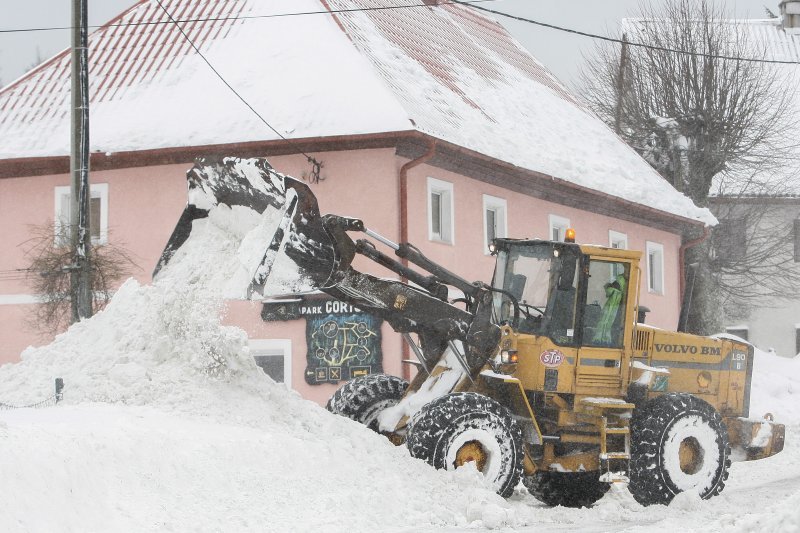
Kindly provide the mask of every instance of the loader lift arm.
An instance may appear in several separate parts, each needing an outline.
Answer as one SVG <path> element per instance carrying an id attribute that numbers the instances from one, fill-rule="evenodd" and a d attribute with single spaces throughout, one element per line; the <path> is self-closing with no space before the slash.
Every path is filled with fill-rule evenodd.
<path id="1" fill-rule="evenodd" d="M 482 368 L 500 341 L 500 329 L 491 319 L 492 297 L 493 289 L 479 282 L 471 283 L 430 260 L 409 243 L 396 244 L 374 232 L 365 228 L 362 220 L 325 214 L 321 221 L 332 241 L 334 250 L 343 257 L 338 272 L 332 277 L 333 283 L 319 288 L 334 298 L 354 305 L 385 320 L 399 333 L 417 333 L 420 337 L 425 358 L 422 364 L 429 368 L 438 360 L 451 341 L 461 340 L 465 347 L 465 361 L 469 375 L 474 375 Z M 405 282 L 380 278 L 353 270 L 349 263 L 357 252 L 418 285 L 419 289 Z M 425 276 L 377 250 L 373 243 L 365 239 L 354 241 L 347 235 L 347 231 L 361 231 L 395 249 L 396 254 L 430 273 Z M 454 286 L 464 293 L 468 309 L 462 310 L 447 301 L 448 285 Z"/>
<path id="2" fill-rule="evenodd" d="M 471 283 L 425 257 L 416 247 L 407 243 L 396 244 L 366 228 L 361 220 L 335 215 L 321 216 L 315 196 L 306 183 L 276 172 L 264 158 L 243 159 L 227 157 L 198 159 L 187 174 L 188 200 L 186 207 L 162 254 L 154 273 L 154 279 L 182 259 L 182 247 L 202 246 L 202 239 L 220 220 L 223 234 L 240 220 L 248 220 L 250 227 L 237 227 L 240 243 L 235 272 L 229 272 L 230 264 L 218 265 L 221 275 L 235 286 L 235 294 L 227 294 L 228 298 L 258 299 L 283 294 L 319 290 L 386 320 L 398 333 L 419 335 L 426 368 L 432 367 L 452 341 L 461 341 L 464 346 L 463 363 L 468 374 L 475 375 L 493 353 L 500 339 L 500 329 L 492 320 L 492 288 L 480 282 Z M 384 279 L 354 270 L 350 265 L 356 254 L 362 255 L 412 282 Z M 395 250 L 395 254 L 429 273 L 423 275 L 378 250 L 371 241 L 361 238 L 355 243 L 347 233 L 355 231 L 362 232 Z M 448 285 L 463 291 L 467 305 L 465 310 L 448 302 Z M 513 298 L 516 317 L 519 307 Z"/>

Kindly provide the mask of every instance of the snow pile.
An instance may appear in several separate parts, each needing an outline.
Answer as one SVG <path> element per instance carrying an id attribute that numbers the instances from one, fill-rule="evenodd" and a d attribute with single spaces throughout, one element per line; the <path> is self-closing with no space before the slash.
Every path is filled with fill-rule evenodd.
<path id="1" fill-rule="evenodd" d="M 181 530 L 377 531 L 392 523 L 416 530 L 428 526 L 516 526 L 531 522 L 535 508 L 523 502 L 510 502 L 498 497 L 475 471 L 444 472 L 435 470 L 357 423 L 332 415 L 272 381 L 253 363 L 242 330 L 220 324 L 222 295 L 232 280 L 221 263 L 234 271 L 252 219 L 221 205 L 206 219 L 195 221 L 195 230 L 151 287 L 130 280 L 124 284 L 104 311 L 70 328 L 50 345 L 24 351 L 21 363 L 0 367 L 0 398 L 9 403 L 30 403 L 48 395 L 54 377 L 65 378 L 64 403 L 57 409 L 14 411 L 3 415 L 6 425 L 0 428 L 0 471 L 4 472 L 0 505 L 0 530 L 141 530 L 175 528 Z M 41 513 L 43 500 L 49 512 Z"/>
<path id="2" fill-rule="evenodd" d="M 789 454 L 797 455 L 800 420 L 800 355 L 793 358 L 780 357 L 774 353 L 756 349 L 751 392 L 750 418 L 758 418 L 769 412 L 773 414 L 776 422 L 786 424 L 787 430 L 785 450 L 775 457 L 753 463 L 758 466 L 769 467 L 769 463 L 785 460 Z M 772 469 L 778 472 L 779 486 L 791 487 L 791 491 L 785 499 L 776 495 L 760 509 L 748 506 L 746 510 L 758 512 L 725 518 L 720 521 L 720 527 L 728 531 L 743 532 L 759 531 L 770 532 L 800 532 L 800 489 L 797 485 L 796 476 L 786 476 L 786 470 L 776 466 Z M 776 473 L 769 474 L 765 473 L 764 477 L 772 476 L 776 478 Z"/>
<path id="3" fill-rule="evenodd" d="M 795 533 L 800 532 L 800 492 L 798 492 L 774 506 L 767 513 L 748 516 L 737 524 L 737 528 L 729 531 L 734 531 L 744 533 L 749 533 L 754 531 L 782 533 Z"/>
<path id="4" fill-rule="evenodd" d="M 751 391 L 750 417 L 760 417 L 769 412 L 773 414 L 776 422 L 782 423 L 787 425 L 794 424 L 800 425 L 800 356 L 789 358 L 782 357 L 775 354 L 756 349 Z"/>

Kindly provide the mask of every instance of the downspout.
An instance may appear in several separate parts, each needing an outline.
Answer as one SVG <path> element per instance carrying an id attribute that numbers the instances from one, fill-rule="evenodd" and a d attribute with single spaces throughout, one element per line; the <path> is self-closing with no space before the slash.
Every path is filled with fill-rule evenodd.
<path id="1" fill-rule="evenodd" d="M 410 160 L 401 167 L 399 173 L 400 218 L 400 237 L 399 242 L 404 243 L 408 242 L 408 172 L 415 167 L 425 163 L 435 156 L 436 148 L 436 139 L 430 138 L 428 144 L 428 148 L 426 152 L 416 159 Z M 406 360 L 410 358 L 410 349 L 407 342 L 402 341 L 401 356 L 402 360 Z M 406 380 L 410 380 L 411 376 L 411 370 L 408 364 L 403 365 L 401 360 L 401 365 L 403 369 L 403 376 Z M 408 259 L 402 259 L 402 264 L 408 267 Z"/>
<path id="2" fill-rule="evenodd" d="M 679 277 L 681 298 L 684 298 L 685 284 L 685 254 L 688 249 L 698 245 L 706 240 L 710 234 L 710 226 L 706 225 L 701 236 L 695 239 L 682 244 L 679 250 Z"/>

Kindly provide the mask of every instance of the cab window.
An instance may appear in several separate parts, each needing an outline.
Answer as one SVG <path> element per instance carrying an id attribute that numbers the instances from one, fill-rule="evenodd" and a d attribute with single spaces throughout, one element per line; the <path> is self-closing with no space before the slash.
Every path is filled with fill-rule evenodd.
<path id="1" fill-rule="evenodd" d="M 585 308 L 584 306 L 582 341 L 584 346 L 593 346 L 618 348 L 622 347 L 628 289 L 628 282 L 630 278 L 630 267 L 628 263 L 595 260 L 591 260 L 589 264 Z"/>

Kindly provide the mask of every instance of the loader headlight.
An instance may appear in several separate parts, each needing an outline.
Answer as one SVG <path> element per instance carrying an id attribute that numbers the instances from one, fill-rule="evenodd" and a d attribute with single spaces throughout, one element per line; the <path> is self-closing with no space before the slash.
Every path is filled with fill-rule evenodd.
<path id="1" fill-rule="evenodd" d="M 502 350 L 500 354 L 501 364 L 514 364 L 518 362 L 518 354 L 517 350 Z"/>

